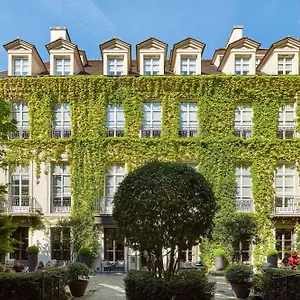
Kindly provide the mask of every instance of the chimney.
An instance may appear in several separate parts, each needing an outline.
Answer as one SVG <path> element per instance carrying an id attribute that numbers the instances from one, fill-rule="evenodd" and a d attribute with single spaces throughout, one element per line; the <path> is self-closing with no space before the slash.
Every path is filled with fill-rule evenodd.
<path id="1" fill-rule="evenodd" d="M 60 38 L 61 38 L 70 42 L 71 42 L 70 35 L 69 37 L 68 31 L 66 27 L 58 27 L 54 26 L 56 27 L 50 27 L 50 42 L 52 42 Z"/>
<path id="2" fill-rule="evenodd" d="M 241 25 L 235 25 L 232 30 L 228 40 L 225 48 L 227 48 L 229 44 L 230 44 L 242 38 L 243 36 L 243 26 Z"/>

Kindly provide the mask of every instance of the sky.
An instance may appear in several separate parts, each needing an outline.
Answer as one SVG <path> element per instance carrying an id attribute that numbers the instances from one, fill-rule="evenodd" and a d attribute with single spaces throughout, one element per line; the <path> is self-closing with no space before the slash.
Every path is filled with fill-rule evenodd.
<path id="1" fill-rule="evenodd" d="M 7 70 L 7 53 L 1 45 L 8 43 L 18 37 L 36 46 L 43 60 L 48 62 L 49 56 L 45 47 L 50 41 L 50 26 L 66 26 L 70 35 L 72 42 L 78 45 L 79 49 L 85 49 L 88 59 L 100 59 L 99 45 L 113 37 L 117 37 L 131 44 L 133 51 L 133 58 L 135 58 L 135 45 L 140 42 L 152 36 L 167 43 L 169 52 L 175 43 L 187 37 L 192 37 L 206 44 L 203 58 L 211 58 L 215 49 L 224 47 L 233 26 L 238 25 L 244 25 L 244 35 L 261 43 L 261 47 L 268 48 L 273 43 L 287 36 L 300 38 L 300 0 L 294 0 L 157 0 L 25 0 L 0 0 L 0 70 Z"/>

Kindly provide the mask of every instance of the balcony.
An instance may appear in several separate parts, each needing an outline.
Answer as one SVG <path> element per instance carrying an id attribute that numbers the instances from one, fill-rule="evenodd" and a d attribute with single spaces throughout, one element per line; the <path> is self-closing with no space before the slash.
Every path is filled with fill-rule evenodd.
<path id="1" fill-rule="evenodd" d="M 243 139 L 248 139 L 252 138 L 253 130 L 252 126 L 234 126 L 234 135 L 238 137 L 245 138 Z"/>
<path id="2" fill-rule="evenodd" d="M 179 137 L 184 138 L 193 137 L 197 137 L 198 135 L 198 128 L 196 127 L 187 127 L 183 128 L 180 128 L 179 133 Z"/>
<path id="3" fill-rule="evenodd" d="M 157 138 L 161 137 L 161 127 L 159 126 L 155 127 L 145 126 L 141 129 L 141 137 L 144 138 Z"/>
<path id="4" fill-rule="evenodd" d="M 65 197 L 61 198 L 53 198 L 52 200 L 51 213 L 70 213 L 71 211 L 71 206 L 72 202 L 71 201 L 71 197 Z"/>
<path id="5" fill-rule="evenodd" d="M 21 138 L 25 139 L 29 139 L 29 130 L 28 126 L 22 126 L 24 127 L 17 126 L 16 131 L 9 134 L 9 138 L 12 139 L 17 139 Z"/>
<path id="6" fill-rule="evenodd" d="M 254 206 L 253 199 L 251 198 L 236 198 L 235 201 L 236 207 L 236 211 L 239 212 L 254 212 Z"/>
<path id="7" fill-rule="evenodd" d="M 38 201 L 33 197 L 29 196 L 13 196 L 8 199 L 2 199 L 0 202 L 0 213 L 3 214 L 23 215 L 30 214 L 42 214 L 42 208 Z"/>
<path id="8" fill-rule="evenodd" d="M 94 216 L 95 222 L 98 225 L 112 225 L 114 224 L 112 219 L 113 201 L 113 197 L 104 197 L 106 198 L 101 198 L 97 199 L 96 204 L 96 212 Z"/>
<path id="9" fill-rule="evenodd" d="M 297 136 L 297 134 L 296 127 L 294 126 L 287 127 L 283 126 L 278 126 L 277 133 L 277 138 L 283 139 L 296 138 Z"/>
<path id="10" fill-rule="evenodd" d="M 300 197 L 298 196 L 288 196 L 284 197 L 280 196 L 276 196 L 275 199 L 273 210 L 273 214 L 276 216 L 291 216 L 300 215 Z"/>
<path id="11" fill-rule="evenodd" d="M 69 138 L 71 135 L 71 129 L 70 127 L 56 126 L 54 127 L 53 125 L 52 130 L 52 138 L 57 138 L 55 139 L 64 138 Z"/>
<path id="12" fill-rule="evenodd" d="M 107 127 L 106 133 L 107 137 L 124 137 L 124 128 L 110 127 L 108 129 Z"/>

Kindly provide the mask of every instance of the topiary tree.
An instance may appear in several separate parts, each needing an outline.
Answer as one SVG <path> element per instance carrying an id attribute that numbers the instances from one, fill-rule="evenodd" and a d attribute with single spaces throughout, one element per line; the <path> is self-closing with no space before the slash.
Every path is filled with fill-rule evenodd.
<path id="1" fill-rule="evenodd" d="M 179 265 L 182 250 L 189 246 L 196 245 L 200 238 L 210 234 L 216 205 L 214 196 L 208 183 L 203 176 L 194 169 L 184 164 L 157 161 L 148 163 L 128 174 L 119 186 L 114 198 L 113 218 L 118 228 L 119 232 L 124 238 L 128 246 L 135 250 L 147 251 L 149 257 L 148 262 L 148 269 L 155 275 L 162 277 L 166 270 L 166 278 L 170 279 L 177 269 Z M 166 249 L 168 250 L 169 259 L 166 268 L 163 262 Z"/>

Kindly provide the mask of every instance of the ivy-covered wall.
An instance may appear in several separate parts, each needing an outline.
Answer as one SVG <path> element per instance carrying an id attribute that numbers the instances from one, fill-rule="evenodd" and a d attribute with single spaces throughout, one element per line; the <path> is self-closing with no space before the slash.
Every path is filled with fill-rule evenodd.
<path id="1" fill-rule="evenodd" d="M 300 139 L 276 139 L 279 107 L 287 101 L 295 101 L 295 97 L 300 89 L 300 76 L 232 76 L 222 75 L 220 76 L 186 76 L 130 77 L 111 78 L 102 76 L 45 77 L 29 78 L 6 78 L 0 80 L 0 96 L 8 101 L 24 100 L 29 102 L 30 130 L 30 140 L 13 140 L 8 143 L 7 159 L 12 164 L 27 163 L 31 161 L 39 162 L 60 161 L 62 153 L 67 152 L 71 168 L 71 175 L 73 202 L 73 215 L 93 217 L 96 199 L 102 195 L 106 170 L 110 163 L 126 163 L 130 169 L 152 159 L 187 162 L 200 162 L 199 169 L 211 182 L 218 200 L 218 212 L 215 220 L 216 226 L 222 224 L 222 220 L 229 218 L 235 209 L 235 163 L 247 163 L 251 168 L 254 201 L 259 227 L 259 242 L 255 248 L 255 261 L 257 265 L 263 261 L 269 246 L 273 241 L 272 232 L 271 211 L 274 195 L 273 179 L 277 161 L 287 161 L 298 162 L 300 155 Z M 142 102 L 154 100 L 161 101 L 163 114 L 162 120 L 163 130 L 161 138 L 138 138 L 142 120 Z M 189 101 L 198 102 L 200 136 L 197 138 L 178 138 L 179 118 L 179 103 Z M 65 102 L 71 103 L 72 135 L 69 139 L 54 139 L 50 138 L 54 104 Z M 254 136 L 248 140 L 233 136 L 234 106 L 242 103 L 250 103 L 253 108 Z M 126 127 L 124 138 L 106 138 L 105 133 L 106 111 L 107 104 L 122 104 L 124 109 Z"/>

